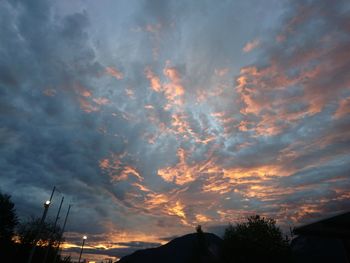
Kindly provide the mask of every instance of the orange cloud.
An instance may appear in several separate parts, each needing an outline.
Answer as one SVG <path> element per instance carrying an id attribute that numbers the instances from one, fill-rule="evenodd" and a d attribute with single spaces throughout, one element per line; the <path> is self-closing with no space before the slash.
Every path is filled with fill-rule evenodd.
<path id="1" fill-rule="evenodd" d="M 143 178 L 139 172 L 136 168 L 130 165 L 124 165 L 122 161 L 125 155 L 125 153 L 123 154 L 117 155 L 111 154 L 113 155 L 109 158 L 100 159 L 99 164 L 100 169 L 106 172 L 111 179 L 112 182 L 124 181 L 128 180 L 130 176 L 132 176 L 136 178 L 139 182 L 143 182 Z"/>
<path id="2" fill-rule="evenodd" d="M 235 180 L 247 177 L 251 177 L 254 176 L 263 179 L 267 177 L 265 176 L 285 176 L 289 175 L 289 171 L 286 171 L 282 166 L 275 164 L 277 165 L 265 165 L 257 167 L 241 168 L 235 168 L 225 169 L 223 170 L 224 174 L 223 178 L 229 178 L 234 181 Z"/>
<path id="3" fill-rule="evenodd" d="M 145 192 L 151 192 L 151 190 L 145 186 L 139 183 L 133 183 L 132 185 L 138 188 L 140 191 Z"/>
<path id="4" fill-rule="evenodd" d="M 347 97 L 347 98 L 340 100 L 339 105 L 333 117 L 337 119 L 342 118 L 349 114 L 350 114 L 350 97 Z"/>
<path id="5" fill-rule="evenodd" d="M 106 67 L 106 73 L 114 77 L 118 80 L 120 80 L 124 78 L 124 76 L 122 72 L 117 69 L 113 67 Z"/>
<path id="6" fill-rule="evenodd" d="M 349 32 L 345 25 L 339 27 L 340 34 L 328 31 L 317 31 L 320 45 L 314 45 L 311 40 L 305 40 L 307 44 L 299 45 L 292 41 L 288 41 L 288 37 L 293 34 L 296 40 L 303 36 L 305 30 L 315 21 L 320 19 L 325 23 L 336 24 L 343 24 L 342 19 L 337 22 L 326 15 L 320 17 L 318 13 L 328 14 L 329 10 L 323 7 L 317 6 L 300 5 L 296 7 L 298 11 L 286 24 L 283 30 L 277 37 L 281 43 L 274 49 L 267 50 L 269 59 L 269 64 L 263 67 L 251 66 L 242 69 L 237 80 L 236 90 L 243 105 L 239 111 L 245 115 L 256 115 L 255 123 L 250 127 L 245 126 L 249 131 L 253 131 L 258 135 L 275 135 L 283 131 L 294 123 L 302 120 L 309 116 L 319 114 L 324 110 L 326 105 L 332 103 L 349 85 L 350 81 L 349 76 L 346 72 L 350 55 L 347 42 L 340 36 Z M 348 114 L 347 100 L 342 100 L 333 118 L 340 118 Z M 246 51 L 251 50 L 252 45 L 246 45 Z M 297 107 L 289 107 L 294 104 Z"/>
<path id="7" fill-rule="evenodd" d="M 275 178 L 283 176 L 288 176 L 291 172 L 285 170 L 281 165 L 263 165 L 258 167 L 240 168 L 222 168 L 213 166 L 214 173 L 209 173 L 202 188 L 203 192 L 214 192 L 223 195 L 230 192 L 236 192 L 241 194 L 242 196 L 251 198 L 253 197 L 257 197 L 262 200 L 267 199 L 279 192 L 282 189 L 276 188 L 270 183 Z M 270 182 L 269 184 L 263 184 L 266 182 Z M 284 194 L 287 194 L 286 188 Z M 283 189 L 281 193 L 283 194 Z"/>
<path id="8" fill-rule="evenodd" d="M 185 150 L 179 147 L 177 154 L 179 161 L 175 166 L 171 166 L 163 168 L 158 170 L 158 175 L 168 182 L 172 182 L 178 185 L 183 185 L 193 181 L 202 173 L 210 173 L 217 172 L 218 168 L 214 165 L 212 160 L 208 160 L 198 163 L 191 164 L 187 164 L 186 159 L 187 154 Z"/>
<path id="9" fill-rule="evenodd" d="M 175 201 L 177 202 L 173 205 L 168 207 L 167 211 L 169 215 L 175 215 L 183 219 L 186 219 L 186 216 L 184 210 L 184 205 L 179 201 Z"/>
<path id="10" fill-rule="evenodd" d="M 159 206 L 165 204 L 169 202 L 169 198 L 165 194 L 161 194 L 151 193 L 147 195 L 147 199 L 145 200 L 145 204 L 148 209 L 158 208 Z"/>
<path id="11" fill-rule="evenodd" d="M 177 153 L 177 155 L 179 159 L 179 163 L 174 167 L 168 167 L 161 169 L 158 170 L 158 175 L 168 182 L 174 182 L 174 183 L 182 185 L 195 180 L 195 178 L 193 172 L 194 172 L 193 168 L 189 166 L 186 164 L 185 155 L 186 155 L 185 150 L 180 148 Z"/>
<path id="12" fill-rule="evenodd" d="M 73 87 L 74 91 L 83 97 L 91 97 L 92 95 L 91 91 L 86 88 L 83 86 L 79 84 L 75 84 Z"/>
<path id="13" fill-rule="evenodd" d="M 143 181 L 143 178 L 137 170 L 137 169 L 131 166 L 125 166 L 122 171 L 118 176 L 114 176 L 112 177 L 112 181 L 120 181 L 127 180 L 129 177 L 131 175 L 135 177 L 140 181 Z"/>
<path id="14" fill-rule="evenodd" d="M 167 76 L 170 81 L 170 82 L 164 84 L 164 88 L 163 91 L 165 95 L 169 102 L 169 105 L 166 107 L 170 107 L 174 105 L 179 106 L 183 105 L 183 99 L 182 97 L 186 91 L 181 83 L 181 78 L 179 73 L 176 68 L 170 67 L 166 67 L 163 71 L 164 75 Z"/>
<path id="15" fill-rule="evenodd" d="M 105 158 L 107 159 L 103 159 L 99 161 L 99 165 L 101 169 L 108 169 L 110 166 L 109 159 Z"/>
<path id="16" fill-rule="evenodd" d="M 232 186 L 227 180 L 223 180 L 222 178 L 222 174 L 224 173 L 219 173 L 208 177 L 203 186 L 202 189 L 205 192 L 212 192 L 220 194 L 225 194 L 234 190 Z"/>
<path id="17" fill-rule="evenodd" d="M 210 222 L 211 220 L 210 218 L 202 214 L 197 214 L 195 217 L 196 221 L 199 223 L 203 223 Z"/>
<path id="18" fill-rule="evenodd" d="M 264 105 L 261 101 L 257 100 L 259 94 L 255 88 L 259 84 L 258 77 L 262 74 L 259 73 L 256 67 L 247 67 L 241 69 L 240 73 L 241 75 L 236 79 L 237 83 L 236 90 L 240 96 L 245 105 L 240 112 L 243 114 L 248 114 L 250 113 L 258 115 Z"/>
<path id="19" fill-rule="evenodd" d="M 107 229 L 104 234 L 90 234 L 88 238 L 88 242 L 86 244 L 86 248 L 91 249 L 96 249 L 100 251 L 106 250 L 107 253 L 109 249 L 124 248 L 130 248 L 126 243 L 139 242 L 147 242 L 163 244 L 167 242 L 163 240 L 160 237 L 149 231 L 141 230 L 126 231 L 115 226 L 115 223 L 109 221 L 105 221 L 100 223 Z M 69 255 L 78 257 L 79 254 L 73 255 L 71 251 L 66 252 L 64 251 L 70 248 L 77 248 L 81 246 L 81 244 L 74 243 L 70 240 L 80 240 L 81 236 L 81 233 L 71 232 L 66 232 L 65 235 L 67 241 L 62 244 L 63 255 Z M 99 262 L 106 259 L 106 255 L 100 254 L 102 255 L 90 254 L 88 252 L 86 257 L 92 260 L 95 256 L 98 263 Z M 116 260 L 119 258 L 112 257 Z"/>
<path id="20" fill-rule="evenodd" d="M 254 115 L 260 118 L 253 122 L 249 122 L 249 127 L 242 122 L 240 128 L 241 131 L 254 131 L 258 136 L 262 135 L 269 136 L 275 135 L 281 133 L 290 123 L 298 121 L 308 115 L 310 116 L 319 113 L 324 106 L 327 100 L 327 96 L 323 94 L 314 95 L 315 89 L 319 88 L 310 84 L 320 78 L 323 70 L 321 65 L 304 68 L 306 67 L 298 64 L 303 63 L 310 63 L 306 61 L 293 62 L 293 67 L 297 65 L 304 69 L 297 74 L 289 77 L 286 70 L 280 67 L 272 60 L 271 65 L 259 69 L 253 66 L 242 68 L 240 72 L 240 76 L 236 78 L 236 90 L 243 104 L 239 112 L 245 115 Z M 300 94 L 293 96 L 287 96 L 289 90 L 296 86 L 300 86 L 304 88 L 304 94 Z M 298 111 L 289 111 L 288 105 L 302 103 L 308 106 L 307 110 L 302 108 Z"/>
<path id="21" fill-rule="evenodd" d="M 181 82 L 181 78 L 179 73 L 176 68 L 167 66 L 163 71 L 163 73 L 170 81 L 162 84 L 159 77 L 152 71 L 150 67 L 146 67 L 145 72 L 146 78 L 149 80 L 152 91 L 153 90 L 156 92 L 162 92 L 169 103 L 165 107 L 168 111 L 171 107 L 178 106 L 183 106 L 183 97 L 185 90 Z"/>
<path id="22" fill-rule="evenodd" d="M 90 102 L 83 98 L 80 98 L 78 99 L 80 104 L 81 109 L 87 113 L 89 113 L 99 111 L 99 107 L 92 105 Z"/>
<path id="23" fill-rule="evenodd" d="M 172 116 L 172 125 L 177 133 L 182 134 L 188 133 L 192 133 L 192 128 L 191 130 L 190 125 L 186 118 L 187 116 L 183 113 L 174 113 Z"/>
<path id="24" fill-rule="evenodd" d="M 161 92 L 162 90 L 161 82 L 160 81 L 159 77 L 155 75 L 153 71 L 152 71 L 150 67 L 147 67 L 145 70 L 145 74 L 147 79 L 149 80 L 151 88 L 155 91 L 157 92 Z"/>
<path id="25" fill-rule="evenodd" d="M 256 39 L 250 42 L 247 42 L 243 48 L 243 51 L 246 53 L 250 52 L 254 49 L 258 47 L 260 43 L 259 39 Z"/>
<path id="26" fill-rule="evenodd" d="M 101 105 L 106 105 L 110 103 L 109 99 L 108 99 L 104 97 L 99 97 L 101 98 L 93 98 L 93 100 L 96 104 Z"/>

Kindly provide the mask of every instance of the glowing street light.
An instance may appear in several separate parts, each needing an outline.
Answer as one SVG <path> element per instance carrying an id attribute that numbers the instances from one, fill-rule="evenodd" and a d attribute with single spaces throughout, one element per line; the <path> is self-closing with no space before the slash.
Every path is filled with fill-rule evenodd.
<path id="1" fill-rule="evenodd" d="M 52 246 L 52 243 L 53 237 L 56 232 L 56 228 L 60 213 L 64 199 L 64 196 L 62 196 L 58 211 L 56 217 L 53 228 L 53 232 L 51 232 L 48 241 L 48 245 L 45 251 L 45 253 L 44 258 L 42 262 L 44 263 L 48 262 L 47 258 L 48 258 L 49 253 Z M 48 205 L 50 204 L 50 200 L 49 200 L 44 204 Z"/>
<path id="2" fill-rule="evenodd" d="M 52 201 L 48 200 L 44 203 L 44 211 L 41 220 L 39 224 L 38 231 L 34 240 L 34 244 L 32 248 L 27 262 L 30 263 L 32 262 L 32 259 L 36 249 L 36 244 L 40 236 L 45 219 L 51 202 Z"/>
<path id="3" fill-rule="evenodd" d="M 83 239 L 83 240 L 82 244 L 79 258 L 78 263 L 80 263 L 81 257 L 82 255 L 85 242 L 85 241 L 87 238 L 87 237 L 85 234 L 82 239 Z"/>
<path id="4" fill-rule="evenodd" d="M 27 263 L 31 263 L 32 261 L 33 256 L 35 252 L 37 242 L 40 237 L 40 236 L 45 219 L 54 194 L 56 189 L 56 187 L 54 186 L 49 200 L 47 200 L 44 204 L 44 211 L 40 222 L 38 228 L 38 232 L 37 232 L 35 237 L 33 246 L 29 255 Z"/>

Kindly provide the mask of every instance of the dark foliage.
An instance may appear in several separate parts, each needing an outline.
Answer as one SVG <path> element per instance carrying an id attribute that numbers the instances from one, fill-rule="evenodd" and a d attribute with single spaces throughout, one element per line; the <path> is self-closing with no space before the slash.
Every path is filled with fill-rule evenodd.
<path id="1" fill-rule="evenodd" d="M 27 258 L 29 255 L 29 253 L 33 246 L 36 245 L 35 253 L 33 258 L 33 262 L 42 262 L 47 256 L 47 262 L 53 262 L 55 255 L 57 252 L 57 248 L 59 241 L 61 230 L 59 227 L 54 227 L 54 223 L 50 222 L 44 222 L 40 230 L 39 229 L 41 220 L 39 218 L 35 219 L 33 218 L 25 223 L 20 223 L 18 229 L 17 234 L 17 238 L 19 242 L 19 246 L 22 253 L 22 257 Z M 38 236 L 39 231 L 40 233 Z"/>
<path id="2" fill-rule="evenodd" d="M 10 195 L 2 194 L 0 191 L 0 263 L 4 259 L 9 258 L 11 254 L 14 249 L 14 244 L 12 241 L 14 234 L 15 228 L 18 223 L 14 204 L 11 199 Z"/>
<path id="3" fill-rule="evenodd" d="M 11 242 L 12 236 L 13 238 L 15 228 L 18 222 L 15 210 L 15 208 L 14 204 L 11 200 L 11 196 L 9 195 L 4 194 L 0 193 L 0 242 L 0 246 L 9 245 Z"/>
<path id="4" fill-rule="evenodd" d="M 225 230 L 223 246 L 223 261 L 227 263 L 239 263 L 243 262 L 247 263 L 254 262 L 291 262 L 291 253 L 288 238 L 283 236 L 282 232 L 276 225 L 275 219 L 261 217 L 257 215 L 255 216 L 248 217 L 246 222 L 233 225 L 231 225 Z"/>
<path id="5" fill-rule="evenodd" d="M 32 262 L 42 262 L 45 257 L 47 258 L 47 262 L 53 262 L 57 251 L 57 247 L 61 232 L 60 227 L 54 227 L 54 224 L 49 222 L 43 224 L 39 236 L 37 235 L 40 223 L 40 219 L 32 219 L 29 221 L 22 223 L 18 223 L 14 204 L 11 200 L 11 196 L 0 193 L 0 262 L 3 263 L 11 262 L 16 263 L 21 263 L 26 262 L 33 246 L 36 244 L 36 250 Z M 67 262 L 71 262 L 69 257 L 63 259 L 58 255 L 56 263 Z"/>
<path id="6" fill-rule="evenodd" d="M 193 258 L 189 261 L 192 263 L 213 263 L 218 262 L 219 258 L 218 251 L 216 251 L 217 253 L 216 254 L 211 251 L 210 250 L 210 245 L 207 239 L 205 234 L 202 229 L 201 225 L 196 226 L 196 240 L 193 247 L 194 249 L 192 257 Z"/>
<path id="7" fill-rule="evenodd" d="M 47 246 L 51 241 L 51 246 L 57 247 L 60 236 L 61 231 L 59 227 L 55 228 L 53 222 L 45 222 L 42 227 L 39 236 L 36 236 L 39 230 L 40 220 L 39 218 L 36 219 L 32 219 L 24 223 L 20 223 L 18 229 L 17 233 L 17 237 L 21 244 L 30 246 L 34 245 L 35 239 L 37 238 L 36 246 Z"/>

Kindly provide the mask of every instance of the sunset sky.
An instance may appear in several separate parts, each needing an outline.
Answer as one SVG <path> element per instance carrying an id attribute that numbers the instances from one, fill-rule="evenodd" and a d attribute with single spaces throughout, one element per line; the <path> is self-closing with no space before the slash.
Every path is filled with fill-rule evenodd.
<path id="1" fill-rule="evenodd" d="M 43 202 L 48 199 L 54 185 L 58 188 L 48 214 L 49 220 L 55 217 L 61 196 L 65 196 L 60 224 L 69 204 L 73 205 L 67 227 L 67 251 L 75 251 L 80 244 L 82 235 L 87 235 L 87 253 L 118 258 L 139 248 L 156 246 L 182 234 L 193 232 L 196 225 L 201 224 L 205 231 L 220 234 L 228 222 L 237 222 L 249 215 L 258 214 L 273 217 L 284 229 L 350 210 L 350 2 L 330 0 L 266 0 L 234 0 L 228 1 L 200 0 L 115 0 L 59 0 L 2 0 L 0 7 L 0 192 L 11 194 L 18 214 L 22 220 L 41 215 Z"/>

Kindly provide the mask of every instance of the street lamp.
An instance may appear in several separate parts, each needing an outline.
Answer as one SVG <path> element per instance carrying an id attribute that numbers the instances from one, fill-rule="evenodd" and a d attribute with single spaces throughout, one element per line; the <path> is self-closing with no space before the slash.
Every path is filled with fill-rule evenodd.
<path id="1" fill-rule="evenodd" d="M 60 213 L 64 199 L 64 197 L 63 195 L 60 204 L 55 221 L 54 223 L 53 230 L 50 234 L 49 238 L 48 239 L 48 244 L 46 249 L 45 252 L 44 258 L 42 262 L 45 263 L 47 262 L 47 258 L 49 254 L 52 244 L 53 239 L 56 232 L 56 228 Z"/>
<path id="2" fill-rule="evenodd" d="M 82 239 L 83 239 L 81 249 L 79 258 L 78 263 L 80 263 L 81 258 L 84 246 L 85 242 L 85 241 L 87 238 L 87 237 L 85 234 Z"/>
<path id="3" fill-rule="evenodd" d="M 37 234 L 34 240 L 34 243 L 32 248 L 27 262 L 30 263 L 32 262 L 32 259 L 35 252 L 36 246 L 37 241 L 39 240 L 43 225 L 44 222 L 51 202 L 52 201 L 48 200 L 44 203 L 44 211 L 40 222 L 38 228 Z"/>

